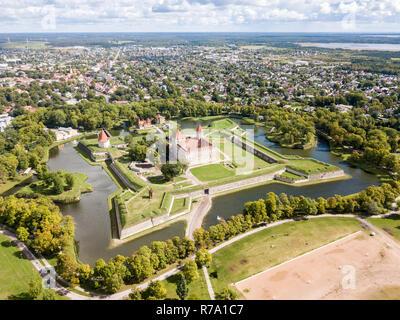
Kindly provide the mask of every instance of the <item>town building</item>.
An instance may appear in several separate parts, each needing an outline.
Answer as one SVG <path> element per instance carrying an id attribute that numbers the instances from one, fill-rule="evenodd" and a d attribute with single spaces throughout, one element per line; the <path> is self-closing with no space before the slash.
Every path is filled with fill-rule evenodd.
<path id="1" fill-rule="evenodd" d="M 56 141 L 60 141 L 68 139 L 77 135 L 78 135 L 78 130 L 74 129 L 70 127 L 60 127 L 57 129 L 50 130 L 53 131 L 56 137 Z"/>
<path id="2" fill-rule="evenodd" d="M 5 128 L 10 125 L 13 118 L 6 113 L 4 113 L 0 115 L 0 132 L 4 132 Z"/>

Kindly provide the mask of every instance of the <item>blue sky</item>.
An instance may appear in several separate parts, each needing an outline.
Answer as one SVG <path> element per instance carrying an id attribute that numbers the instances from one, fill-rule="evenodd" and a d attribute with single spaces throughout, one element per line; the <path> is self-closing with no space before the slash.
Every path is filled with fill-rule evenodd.
<path id="1" fill-rule="evenodd" d="M 140 0 L 5 0 L 0 0 L 0 32 L 147 32 L 245 32 L 249 31 L 264 32 L 400 32 L 400 0 L 356 0 L 352 1 L 324 0 L 316 1 L 302 0 Z"/>

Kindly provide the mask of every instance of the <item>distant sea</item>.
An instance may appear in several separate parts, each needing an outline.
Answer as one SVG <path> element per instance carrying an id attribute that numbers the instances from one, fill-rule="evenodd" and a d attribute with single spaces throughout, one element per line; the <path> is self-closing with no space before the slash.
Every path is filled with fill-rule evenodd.
<path id="1" fill-rule="evenodd" d="M 373 43 L 298 43 L 299 45 L 307 47 L 314 47 L 331 48 L 335 49 L 335 48 L 355 50 L 367 50 L 390 51 L 400 51 L 400 44 L 395 44 Z"/>

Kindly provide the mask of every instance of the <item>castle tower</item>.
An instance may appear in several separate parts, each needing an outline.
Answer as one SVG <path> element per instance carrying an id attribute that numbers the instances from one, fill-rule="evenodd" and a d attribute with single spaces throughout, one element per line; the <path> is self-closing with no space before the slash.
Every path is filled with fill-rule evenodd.
<path id="1" fill-rule="evenodd" d="M 199 141 L 203 136 L 203 131 L 201 125 L 198 125 L 197 129 L 196 130 L 196 136 Z"/>
<path id="2" fill-rule="evenodd" d="M 106 131 L 102 130 L 99 135 L 98 142 L 98 146 L 101 148 L 109 148 L 110 146 L 110 142 L 109 138 L 105 132 Z"/>

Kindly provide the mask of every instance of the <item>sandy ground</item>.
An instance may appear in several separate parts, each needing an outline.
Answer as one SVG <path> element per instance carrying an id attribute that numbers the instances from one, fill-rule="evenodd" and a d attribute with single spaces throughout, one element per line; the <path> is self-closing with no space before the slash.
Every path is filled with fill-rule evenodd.
<path id="1" fill-rule="evenodd" d="M 262 300 L 267 299 L 400 299 L 400 250 L 389 245 L 381 235 L 371 236 L 363 231 L 344 238 L 336 242 L 315 250 L 310 253 L 241 281 L 235 284 L 238 289 L 246 299 Z"/>

